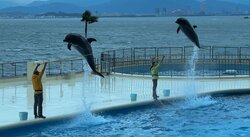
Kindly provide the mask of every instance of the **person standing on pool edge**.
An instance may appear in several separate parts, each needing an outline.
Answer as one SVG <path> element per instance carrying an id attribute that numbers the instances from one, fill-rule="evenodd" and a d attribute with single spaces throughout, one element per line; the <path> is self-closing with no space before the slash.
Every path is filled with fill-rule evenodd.
<path id="1" fill-rule="evenodd" d="M 42 111 L 43 95 L 43 91 L 42 78 L 43 75 L 47 65 L 47 63 L 45 63 L 43 68 L 40 73 L 38 70 L 38 66 L 39 68 L 40 64 L 37 64 L 36 68 L 34 69 L 32 77 L 32 81 L 34 92 L 34 114 L 35 118 L 41 118 L 45 119 L 47 117 L 43 116 Z M 37 113 L 37 107 L 38 109 L 38 116 Z"/>
<path id="2" fill-rule="evenodd" d="M 150 68 L 152 77 L 153 87 L 153 96 L 152 94 L 153 98 L 153 99 L 157 100 L 158 96 L 159 97 L 156 92 L 157 84 L 159 76 L 158 75 L 158 70 L 160 66 L 160 65 L 163 61 L 165 57 L 166 56 L 163 56 L 161 61 L 159 63 L 157 58 L 152 60 L 152 64 Z"/>

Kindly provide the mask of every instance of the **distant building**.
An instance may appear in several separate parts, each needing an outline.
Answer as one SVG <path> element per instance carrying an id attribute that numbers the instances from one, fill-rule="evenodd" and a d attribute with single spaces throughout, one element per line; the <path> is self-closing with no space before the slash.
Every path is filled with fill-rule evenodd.
<path id="1" fill-rule="evenodd" d="M 156 16 L 160 16 L 160 8 L 155 8 L 155 14 Z"/>

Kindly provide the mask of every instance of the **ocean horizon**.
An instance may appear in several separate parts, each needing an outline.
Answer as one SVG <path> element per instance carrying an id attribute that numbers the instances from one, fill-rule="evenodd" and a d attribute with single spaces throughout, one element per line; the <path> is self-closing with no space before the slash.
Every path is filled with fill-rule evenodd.
<path id="1" fill-rule="evenodd" d="M 77 18 L 64 18 L 60 19 L 56 18 L 57 19 L 0 19 L 0 26 L 1 30 L 0 37 L 0 62 L 13 62 L 33 60 L 55 60 L 69 58 L 82 57 L 76 50 L 69 51 L 67 48 L 67 43 L 63 42 L 64 37 L 69 33 L 78 33 L 84 36 L 84 24 Z M 174 21 L 179 17 L 131 17 L 109 18 L 105 18 L 99 18 L 98 22 L 88 25 L 88 36 L 97 39 L 97 42 L 92 43 L 93 52 L 96 57 L 99 57 L 101 52 L 109 50 L 140 47 L 174 47 L 195 46 L 182 32 L 178 34 L 176 30 L 178 26 Z M 192 25 L 197 25 L 196 31 L 199 37 L 201 46 L 230 47 L 250 47 L 250 20 L 244 19 L 244 16 L 187 16 L 186 18 L 190 21 Z"/>

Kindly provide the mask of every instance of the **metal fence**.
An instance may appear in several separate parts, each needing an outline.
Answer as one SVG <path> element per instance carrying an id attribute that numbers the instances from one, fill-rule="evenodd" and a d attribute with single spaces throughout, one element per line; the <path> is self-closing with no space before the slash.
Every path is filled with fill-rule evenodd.
<path id="1" fill-rule="evenodd" d="M 164 55 L 165 57 L 163 64 L 160 69 L 160 75 L 169 76 L 188 76 L 189 71 L 191 67 L 195 67 L 195 76 L 210 76 L 235 75 L 246 75 L 250 76 L 250 47 L 216 47 L 208 46 L 198 50 L 199 51 L 195 51 L 193 47 L 187 46 L 189 47 L 156 47 L 134 48 L 125 49 L 106 51 L 101 53 L 101 73 L 116 73 L 127 74 L 150 75 L 150 67 L 152 58 L 159 57 L 159 58 Z M 194 52 L 197 52 L 197 58 L 194 58 L 195 66 L 190 66 L 189 62 Z"/>
<path id="2" fill-rule="evenodd" d="M 68 73 L 72 71 L 79 73 L 84 71 L 83 69 L 86 64 L 83 58 L 78 58 L 74 59 L 69 59 L 57 60 L 48 62 L 48 64 L 46 68 L 46 75 L 48 76 L 63 75 Z M 0 66 L 0 78 L 7 78 L 18 77 L 22 77 L 27 75 L 27 62 L 13 62 L 11 63 L 1 63 Z"/>
<path id="3" fill-rule="evenodd" d="M 8 77 L 12 77 L 25 76 L 27 72 L 27 65 L 26 67 L 27 63 L 25 62 L 15 62 L 11 63 L 1 63 L 0 66 L 0 78 Z"/>
<path id="4" fill-rule="evenodd" d="M 133 48 L 114 50 L 102 52 L 100 59 L 95 59 L 96 64 L 96 68 L 102 73 L 110 74 L 111 73 L 132 74 L 145 75 L 149 75 L 150 71 L 149 69 L 151 64 L 152 58 L 158 57 L 165 56 L 162 66 L 159 71 L 160 71 L 160 75 L 169 76 L 187 76 L 189 72 L 190 66 L 189 62 L 194 52 L 195 52 L 193 47 L 188 46 L 186 47 L 155 47 Z M 197 76 L 221 76 L 226 74 L 228 70 L 235 70 L 237 73 L 234 75 L 246 75 L 250 76 L 250 47 L 217 47 L 207 46 L 198 50 L 198 57 L 194 59 L 196 69 L 195 74 Z M 73 59 L 64 59 L 52 61 L 48 62 L 48 65 L 46 69 L 47 76 L 63 75 L 73 71 L 77 73 L 84 71 L 84 66 L 86 63 L 85 59 L 81 58 L 75 58 Z M 0 78 L 21 77 L 27 75 L 27 62 L 14 62 L 10 63 L 0 63 Z"/>

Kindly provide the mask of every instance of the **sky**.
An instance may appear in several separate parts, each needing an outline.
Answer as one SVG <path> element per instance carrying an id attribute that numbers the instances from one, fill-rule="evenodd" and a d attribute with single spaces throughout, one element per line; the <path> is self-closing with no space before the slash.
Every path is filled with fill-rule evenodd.
<path id="1" fill-rule="evenodd" d="M 33 1 L 39 1 L 37 0 L 0 0 L 0 2 L 1 4 L 1 1 L 14 2 L 14 3 L 23 4 L 27 4 Z M 234 2 L 238 3 L 240 1 L 243 3 L 248 3 L 248 1 L 249 1 L 250 4 L 250 0 L 223 0 L 221 1 L 227 1 Z M 48 1 L 46 0 L 38 0 L 41 1 Z M 104 0 L 97 0 L 101 2 L 102 1 Z M 204 1 L 202 0 L 197 0 L 200 1 Z M 89 1 L 91 0 L 87 0 L 85 1 Z M 68 0 L 70 1 L 72 0 Z"/>

